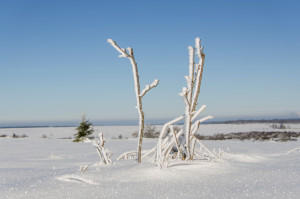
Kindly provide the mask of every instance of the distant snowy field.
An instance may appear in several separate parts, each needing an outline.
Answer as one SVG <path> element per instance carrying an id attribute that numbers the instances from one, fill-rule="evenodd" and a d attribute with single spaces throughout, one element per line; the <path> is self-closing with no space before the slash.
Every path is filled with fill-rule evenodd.
<path id="1" fill-rule="evenodd" d="M 300 141 L 280 142 L 267 141 L 263 142 L 243 141 L 202 141 L 210 149 L 222 149 L 227 152 L 224 156 L 222 161 L 216 162 L 198 162 L 192 165 L 184 164 L 161 169 L 146 160 L 141 164 L 131 161 L 116 161 L 117 157 L 125 151 L 136 150 L 137 139 L 131 138 L 131 134 L 139 128 L 135 126 L 96 126 L 95 133 L 103 132 L 106 142 L 105 146 L 114 153 L 113 157 L 114 165 L 106 166 L 94 164 L 99 161 L 95 148 L 91 143 L 73 143 L 71 139 L 60 139 L 71 137 L 76 132 L 75 128 L 68 127 L 64 128 L 28 128 L 0 129 L 0 135 L 8 135 L 8 137 L 0 138 L 0 198 L 145 198 L 300 198 L 300 151 L 298 150 L 288 153 L 291 149 L 300 148 Z M 287 124 L 288 129 L 272 129 L 270 124 L 211 124 L 200 126 L 200 134 L 209 135 L 217 133 L 245 132 L 254 131 L 289 131 L 300 132 L 300 124 Z M 156 139 L 144 139 L 143 149 L 149 149 L 156 145 Z M 17 135 L 27 134 L 28 138 L 11 138 L 13 133 Z M 86 172 L 80 172 L 80 166 L 90 165 Z M 115 139 L 121 135 L 125 139 Z M 158 131 L 162 126 L 157 126 Z"/>

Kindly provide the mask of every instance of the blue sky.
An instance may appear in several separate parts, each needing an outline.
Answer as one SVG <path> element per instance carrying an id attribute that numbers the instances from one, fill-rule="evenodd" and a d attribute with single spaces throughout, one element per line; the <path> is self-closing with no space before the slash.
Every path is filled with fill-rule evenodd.
<path id="1" fill-rule="evenodd" d="M 200 37 L 205 48 L 206 59 L 199 103 L 208 105 L 204 115 L 213 114 L 217 119 L 248 118 L 295 118 L 300 111 L 299 89 L 300 83 L 300 38 L 299 13 L 300 5 L 299 1 L 243 1 L 188 1 L 54 1 L 13 1 L 1 1 L 0 2 L 0 97 L 0 123 L 13 122 L 79 121 L 82 113 L 86 113 L 91 121 L 106 120 L 137 120 L 131 66 L 127 59 L 118 57 L 118 53 L 105 41 L 110 37 L 122 47 L 132 46 L 139 68 L 141 85 L 149 84 L 156 78 L 160 80 L 160 85 L 145 96 L 143 102 L 146 118 L 156 120 L 176 117 L 184 113 L 184 103 L 178 95 L 185 83 L 183 76 L 187 74 L 188 56 L 187 46 L 194 44 L 195 37 Z"/>

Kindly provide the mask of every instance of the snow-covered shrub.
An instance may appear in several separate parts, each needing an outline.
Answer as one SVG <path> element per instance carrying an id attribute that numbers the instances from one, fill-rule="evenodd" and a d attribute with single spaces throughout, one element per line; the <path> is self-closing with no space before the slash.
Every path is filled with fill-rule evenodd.
<path id="1" fill-rule="evenodd" d="M 214 154 L 203 145 L 195 135 L 199 128 L 201 123 L 208 119 L 212 119 L 212 116 L 205 117 L 199 120 L 196 120 L 199 114 L 204 110 L 206 106 L 204 104 L 198 111 L 196 108 L 198 103 L 198 99 L 202 78 L 205 56 L 203 47 L 201 47 L 201 42 L 200 38 L 195 38 L 195 47 L 188 46 L 189 54 L 189 69 L 188 76 L 184 76 L 187 82 L 187 87 L 183 87 L 182 91 L 179 95 L 183 98 L 185 105 L 185 114 L 165 124 L 163 127 L 158 141 L 156 153 L 156 161 L 160 167 L 166 162 L 168 163 L 170 158 L 174 158 L 174 154 L 170 154 L 171 151 L 176 152 L 177 159 L 190 160 L 196 159 L 200 157 L 217 158 Z M 181 130 L 176 132 L 172 124 L 181 121 L 179 120 L 184 120 L 184 125 Z M 165 130 L 170 129 L 169 137 L 163 138 L 167 132 Z M 197 142 L 200 146 L 200 150 L 195 149 Z M 195 60 L 195 56 L 198 61 L 197 63 Z"/>
<path id="2" fill-rule="evenodd" d="M 200 142 L 195 135 L 199 128 L 201 123 L 214 117 L 208 116 L 198 120 L 196 120 L 200 113 L 207 107 L 204 105 L 197 110 L 198 98 L 200 91 L 201 82 L 202 78 L 205 55 L 201 46 L 201 42 L 199 38 L 195 38 L 195 48 L 189 46 L 189 74 L 185 78 L 187 82 L 187 87 L 183 87 L 182 91 L 179 95 L 183 98 L 185 105 L 185 114 L 168 122 L 162 127 L 158 140 L 157 146 L 145 153 L 142 157 L 143 159 L 153 153 L 154 153 L 153 159 L 161 168 L 165 162 L 168 167 L 169 161 L 175 158 L 185 160 L 203 159 L 205 158 L 209 160 L 218 158 L 218 156 L 212 152 Z M 172 125 L 184 119 L 184 126 L 179 130 Z M 196 148 L 196 144 L 201 147 L 198 149 Z M 198 61 L 197 63 L 195 60 L 195 54 Z"/>
<path id="3" fill-rule="evenodd" d="M 27 134 L 17 135 L 14 133 L 13 132 L 12 138 L 25 138 L 29 136 L 25 135 Z"/>
<path id="4" fill-rule="evenodd" d="M 101 133 L 99 133 L 99 137 L 98 140 L 93 140 L 92 142 L 95 147 L 96 145 L 96 149 L 102 164 L 111 164 L 113 163 L 111 159 L 112 153 L 112 152 L 104 148 L 105 141 L 103 137 L 103 134 Z"/>
<path id="5" fill-rule="evenodd" d="M 138 131 L 136 131 L 131 134 L 131 135 L 133 138 L 137 138 L 138 136 Z"/>
<path id="6" fill-rule="evenodd" d="M 276 129 L 286 129 L 291 128 L 289 126 L 282 123 L 278 124 L 274 124 L 270 125 L 271 128 Z"/>
<path id="7" fill-rule="evenodd" d="M 81 142 L 95 131 L 94 130 L 92 127 L 92 123 L 91 123 L 87 120 L 86 119 L 84 115 L 82 116 L 82 120 L 79 126 L 76 128 L 77 132 L 74 136 L 75 136 L 75 140 L 74 138 L 73 142 Z"/>
<path id="8" fill-rule="evenodd" d="M 61 137 L 57 139 L 72 139 L 72 137 L 68 136 L 70 137 Z M 90 139 L 91 139 L 91 137 L 87 137 Z"/>
<path id="9" fill-rule="evenodd" d="M 158 138 L 160 133 L 158 132 L 160 131 L 157 131 L 155 126 L 151 125 L 148 124 L 148 126 L 147 124 L 144 130 L 143 137 L 146 138 Z M 138 138 L 138 132 L 134 132 L 133 134 L 132 132 L 132 137 L 136 138 L 137 136 Z"/>

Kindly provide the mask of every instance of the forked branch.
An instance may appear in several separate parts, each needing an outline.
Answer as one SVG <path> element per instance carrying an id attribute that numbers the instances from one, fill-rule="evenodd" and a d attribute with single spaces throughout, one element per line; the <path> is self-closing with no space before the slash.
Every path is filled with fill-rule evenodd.
<path id="1" fill-rule="evenodd" d="M 132 66 L 133 75 L 134 79 L 134 85 L 136 97 L 138 113 L 139 115 L 139 121 L 138 142 L 137 153 L 138 155 L 137 160 L 139 164 L 141 162 L 141 158 L 142 144 L 144 128 L 144 114 L 142 104 L 142 97 L 151 89 L 157 86 L 159 82 L 159 80 L 154 80 L 154 82 L 150 85 L 146 85 L 146 87 L 141 93 L 140 87 L 139 76 L 138 71 L 137 64 L 134 57 L 133 49 L 128 47 L 127 49 L 124 49 L 118 46 L 116 42 L 111 39 L 108 39 L 107 42 L 111 44 L 120 54 L 119 57 L 125 57 L 129 59 Z"/>

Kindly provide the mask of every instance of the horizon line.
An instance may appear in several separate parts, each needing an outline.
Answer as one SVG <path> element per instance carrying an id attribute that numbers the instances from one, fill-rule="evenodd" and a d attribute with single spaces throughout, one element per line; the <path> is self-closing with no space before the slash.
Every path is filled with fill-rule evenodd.
<path id="1" fill-rule="evenodd" d="M 10 128 L 33 128 L 54 127 L 77 127 L 80 122 L 76 121 L 60 121 L 54 122 L 56 121 L 32 122 L 34 121 L 30 122 L 7 122 L 6 124 L 2 123 L 0 123 L 0 127 L 1 129 Z M 262 118 L 258 119 L 235 119 L 217 120 L 211 119 L 213 120 L 203 122 L 203 124 L 214 124 L 235 123 L 253 123 L 258 122 L 256 123 L 280 122 L 289 122 L 287 121 L 296 122 L 300 122 L 300 118 Z M 138 126 L 138 121 L 134 120 L 111 120 L 109 121 L 98 121 L 92 122 L 92 126 Z M 162 125 L 169 121 L 170 120 L 158 120 L 161 121 L 156 120 L 152 120 L 150 123 L 149 119 L 145 124 L 146 125 Z M 176 124 L 179 125 L 183 125 L 183 121 Z"/>

